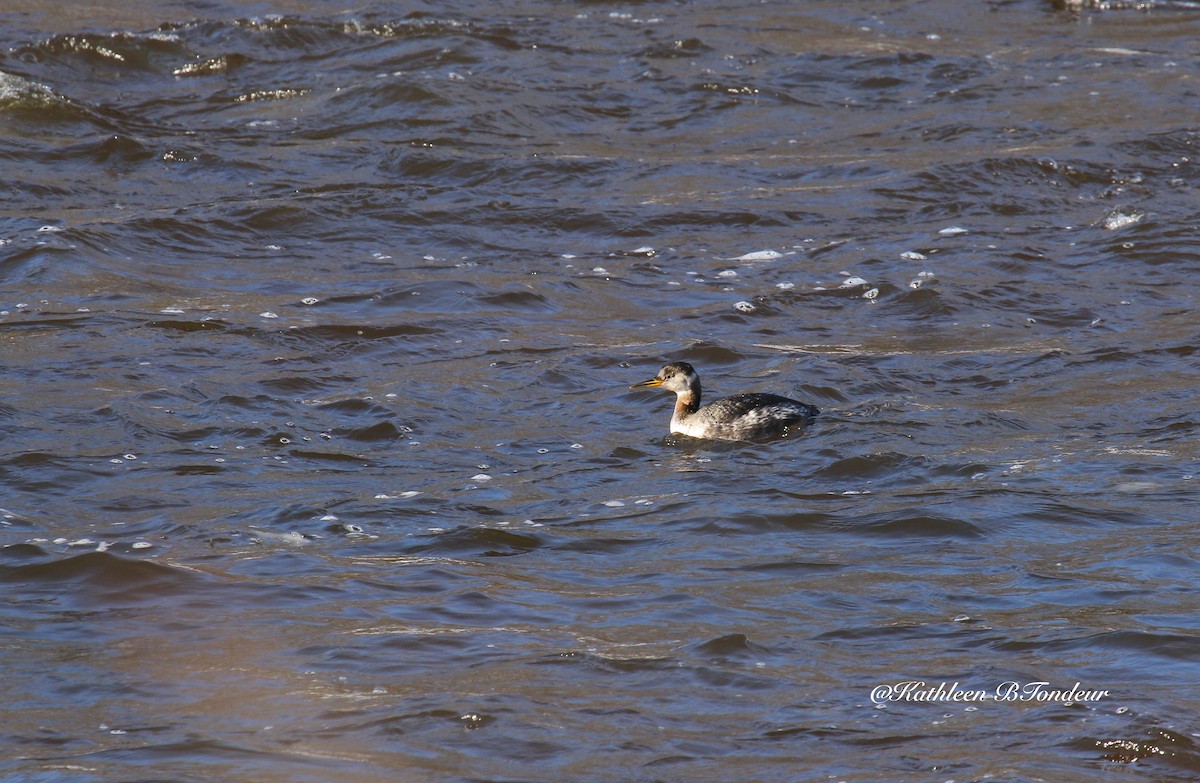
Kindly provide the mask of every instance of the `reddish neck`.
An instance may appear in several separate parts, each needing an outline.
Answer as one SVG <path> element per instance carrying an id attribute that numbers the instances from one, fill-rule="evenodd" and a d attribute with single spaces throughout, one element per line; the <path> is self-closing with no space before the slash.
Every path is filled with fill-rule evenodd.
<path id="1" fill-rule="evenodd" d="M 675 407 L 675 418 L 681 418 L 693 414 L 700 408 L 700 395 L 699 391 L 689 390 L 678 394 Z"/>

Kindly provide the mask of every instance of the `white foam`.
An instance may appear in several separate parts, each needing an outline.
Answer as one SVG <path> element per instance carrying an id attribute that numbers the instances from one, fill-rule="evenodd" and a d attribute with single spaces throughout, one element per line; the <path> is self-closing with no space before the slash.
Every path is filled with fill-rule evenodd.
<path id="1" fill-rule="evenodd" d="M 774 250 L 763 250 L 746 253 L 731 260 L 745 262 L 755 262 L 776 260 L 783 257 L 783 254 Z"/>
<path id="2" fill-rule="evenodd" d="M 1136 212 L 1125 213 L 1118 210 L 1107 215 L 1103 222 L 1103 227 L 1107 230 L 1114 231 L 1140 222 L 1144 218 L 1144 213 Z"/>
<path id="3" fill-rule="evenodd" d="M 51 100 L 55 97 L 50 88 L 45 85 L 31 81 L 9 73 L 0 72 L 0 100 L 11 100 L 23 97 L 33 97 L 45 100 Z"/>

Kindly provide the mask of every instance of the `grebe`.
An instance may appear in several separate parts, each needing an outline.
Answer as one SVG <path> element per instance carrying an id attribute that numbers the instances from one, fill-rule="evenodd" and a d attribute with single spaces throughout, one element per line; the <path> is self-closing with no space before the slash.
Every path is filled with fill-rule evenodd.
<path id="1" fill-rule="evenodd" d="M 678 394 L 670 426 L 670 432 L 698 438 L 729 440 L 759 440 L 783 436 L 801 427 L 819 413 L 816 407 L 777 395 L 752 393 L 740 394 L 717 400 L 701 408 L 701 384 L 695 369 L 688 363 L 679 362 L 664 365 L 654 378 L 632 385 L 630 389 L 637 389 L 661 387 Z"/>

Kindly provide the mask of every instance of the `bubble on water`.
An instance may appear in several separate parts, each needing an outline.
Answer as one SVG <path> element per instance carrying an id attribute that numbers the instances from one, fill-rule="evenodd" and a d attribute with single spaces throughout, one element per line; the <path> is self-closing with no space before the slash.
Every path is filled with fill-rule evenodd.
<path id="1" fill-rule="evenodd" d="M 869 282 L 864 278 L 856 276 L 850 276 L 841 282 L 839 288 L 846 288 L 869 285 Z"/>
<path id="2" fill-rule="evenodd" d="M 879 288 L 875 287 L 877 288 L 872 288 L 862 294 L 862 297 L 869 300 L 874 300 L 878 297 L 879 293 Z"/>
<path id="3" fill-rule="evenodd" d="M 298 546 L 309 544 L 309 538 L 297 531 L 291 531 L 281 534 L 271 534 L 263 536 L 287 545 Z M 258 531 L 257 535 L 264 535 L 263 531 Z"/>
<path id="4" fill-rule="evenodd" d="M 1113 485 L 1113 489 L 1118 492 L 1130 494 L 1134 493 L 1151 492 L 1160 489 L 1160 484 L 1153 481 L 1127 481 Z"/>
<path id="5" fill-rule="evenodd" d="M 1123 212 L 1119 210 L 1115 210 L 1107 215 L 1103 222 L 1103 227 L 1107 230 L 1114 231 L 1139 222 L 1145 217 L 1145 213 L 1135 210 L 1128 212 Z"/>
<path id="6" fill-rule="evenodd" d="M 259 313 L 259 317 L 266 319 L 275 319 L 279 317 L 276 313 L 269 311 L 266 311 Z"/>
<path id="7" fill-rule="evenodd" d="M 606 268 L 599 266 L 592 268 L 592 272 L 598 274 L 606 274 L 609 272 Z"/>
<path id="8" fill-rule="evenodd" d="M 781 282 L 776 284 L 775 286 L 781 290 L 790 290 L 795 288 L 795 283 L 789 282 Z"/>
<path id="9" fill-rule="evenodd" d="M 153 546 L 150 542 L 138 541 L 131 544 L 131 548 L 139 550 L 142 549 L 147 549 Z"/>
<path id="10" fill-rule="evenodd" d="M 583 449 L 584 447 L 582 444 L 578 443 L 575 443 L 571 444 L 570 448 L 575 449 Z"/>
<path id="11" fill-rule="evenodd" d="M 314 305 L 320 302 L 318 298 L 309 296 L 302 299 L 301 302 L 306 305 Z"/>
<path id="12" fill-rule="evenodd" d="M 126 460 L 138 460 L 138 455 L 131 453 L 123 454 L 123 458 Z"/>
<path id="13" fill-rule="evenodd" d="M 907 251 L 900 254 L 900 258 L 906 260 L 919 261 L 926 260 L 926 256 L 920 252 L 912 251 Z"/>
<path id="14" fill-rule="evenodd" d="M 755 305 L 748 301 L 740 301 L 734 304 L 734 306 L 738 311 L 745 313 L 749 313 L 753 312 L 757 309 Z"/>
<path id="15" fill-rule="evenodd" d="M 783 254 L 774 250 L 760 250 L 746 253 L 731 260 L 746 262 L 755 262 L 776 260 L 784 256 Z"/>
<path id="16" fill-rule="evenodd" d="M 738 276 L 738 273 L 734 270 L 723 270 L 716 275 L 719 277 L 726 278 L 730 278 Z"/>
<path id="17" fill-rule="evenodd" d="M 472 480 L 477 481 L 484 482 L 492 480 L 492 476 L 484 473 L 480 473 L 472 476 Z"/>
<path id="18" fill-rule="evenodd" d="M 910 287 L 915 289 L 921 287 L 926 282 L 931 280 L 936 277 L 935 272 L 924 270 L 919 272 L 914 280 L 909 283 Z"/>
<path id="19" fill-rule="evenodd" d="M 630 255 L 652 256 L 656 254 L 655 248 L 648 246 L 643 246 L 630 251 Z"/>
<path id="20" fill-rule="evenodd" d="M 175 307 L 169 307 L 159 310 L 160 314 L 181 315 L 185 313 L 185 310 Z"/>
<path id="21" fill-rule="evenodd" d="M 938 235 L 950 237 L 968 233 L 968 230 L 964 228 L 956 226 L 948 227 L 938 231 Z"/>
<path id="22" fill-rule="evenodd" d="M 623 507 L 626 505 L 624 501 L 618 500 L 611 500 L 605 501 L 602 504 L 608 507 Z"/>

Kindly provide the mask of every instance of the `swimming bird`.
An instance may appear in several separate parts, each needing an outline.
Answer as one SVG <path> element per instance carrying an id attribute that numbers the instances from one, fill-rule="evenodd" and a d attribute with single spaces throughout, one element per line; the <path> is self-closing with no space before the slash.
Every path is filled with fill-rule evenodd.
<path id="1" fill-rule="evenodd" d="M 783 436 L 803 426 L 819 413 L 816 407 L 778 395 L 757 393 L 739 394 L 717 400 L 701 408 L 701 386 L 699 377 L 692 365 L 685 362 L 664 365 L 654 378 L 632 385 L 631 389 L 655 388 L 660 387 L 676 393 L 677 398 L 670 426 L 670 432 L 698 438 L 729 440 L 762 440 Z"/>

